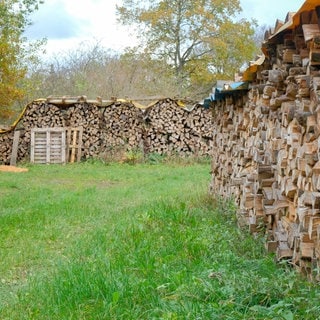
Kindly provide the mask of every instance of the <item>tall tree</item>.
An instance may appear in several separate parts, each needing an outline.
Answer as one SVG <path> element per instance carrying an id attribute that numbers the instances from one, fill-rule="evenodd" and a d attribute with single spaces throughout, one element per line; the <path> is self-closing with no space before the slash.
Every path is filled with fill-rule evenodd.
<path id="1" fill-rule="evenodd" d="M 29 16 L 33 11 L 38 9 L 39 4 L 43 2 L 42 0 L 0 0 L 0 116 L 3 117 L 7 115 L 14 102 L 20 99 L 23 95 L 23 90 L 20 84 L 21 80 L 24 78 L 27 71 L 26 65 L 27 59 L 33 57 L 29 50 L 31 48 L 26 45 L 27 41 L 23 36 L 25 29 L 30 23 Z M 31 51 L 36 50 L 33 46 Z"/>
<path id="2" fill-rule="evenodd" d="M 232 78 L 235 71 L 246 61 L 252 59 L 255 48 L 253 37 L 254 33 L 251 22 L 244 19 L 236 20 L 241 9 L 239 0 L 123 0 L 122 6 L 117 6 L 118 19 L 122 24 L 135 26 L 138 30 L 137 34 L 141 37 L 142 43 L 145 47 L 146 53 L 166 61 L 171 66 L 177 80 L 177 84 L 181 84 L 181 89 L 195 85 L 211 83 L 218 78 Z"/>

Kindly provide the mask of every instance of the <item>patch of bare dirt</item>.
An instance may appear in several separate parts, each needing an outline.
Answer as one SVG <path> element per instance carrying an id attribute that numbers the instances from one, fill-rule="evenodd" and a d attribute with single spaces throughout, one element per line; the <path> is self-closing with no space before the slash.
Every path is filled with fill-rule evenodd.
<path id="1" fill-rule="evenodd" d="M 29 170 L 26 168 L 20 168 L 15 166 L 5 165 L 0 165 L 0 171 L 7 172 L 26 172 Z"/>

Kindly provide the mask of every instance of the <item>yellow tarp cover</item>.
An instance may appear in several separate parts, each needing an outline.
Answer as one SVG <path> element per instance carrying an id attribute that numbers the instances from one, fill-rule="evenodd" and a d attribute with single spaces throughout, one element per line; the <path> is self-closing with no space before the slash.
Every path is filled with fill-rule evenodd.
<path id="1" fill-rule="evenodd" d="M 161 99 L 157 100 L 145 106 L 137 102 L 131 100 L 125 99 L 117 99 L 113 102 L 119 101 L 117 102 L 126 103 L 130 103 L 135 107 L 140 109 L 145 110 L 151 107 L 157 103 L 163 99 Z M 22 111 L 19 116 L 15 121 L 10 127 L 9 129 L 0 129 L 0 134 L 12 131 L 17 125 L 22 118 L 29 104 L 27 104 Z M 181 100 L 172 99 L 177 103 L 178 106 L 182 108 L 186 108 L 186 104 Z M 48 100 L 46 99 L 38 99 L 33 101 L 34 102 L 44 102 Z M 89 103 L 93 103 L 88 100 L 87 102 Z M 50 101 L 47 102 L 50 103 Z M 63 103 L 60 104 L 63 105 Z"/>
<path id="2" fill-rule="evenodd" d="M 263 64 L 265 60 L 265 56 L 264 54 L 260 56 L 257 60 L 250 64 L 249 68 L 247 70 L 251 72 L 256 72 L 258 67 L 259 66 Z"/>

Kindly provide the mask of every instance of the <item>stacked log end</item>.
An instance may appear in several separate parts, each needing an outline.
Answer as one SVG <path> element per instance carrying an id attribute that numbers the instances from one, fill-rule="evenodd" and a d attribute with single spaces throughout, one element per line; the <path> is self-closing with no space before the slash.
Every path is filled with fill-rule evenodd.
<path id="1" fill-rule="evenodd" d="M 202 156 L 207 155 L 211 155 L 212 139 L 212 117 L 211 110 L 203 108 L 203 106 L 197 105 L 190 111 L 183 108 L 174 100 L 167 99 L 157 103 L 146 110 L 145 121 L 145 141 L 146 147 L 150 153 L 189 155 L 193 154 Z"/>
<path id="2" fill-rule="evenodd" d="M 10 163 L 12 149 L 14 133 L 11 130 L 10 132 L 2 134 L 0 134 L 0 152 L 1 158 L 0 162 L 2 162 L 8 164 Z"/>
<path id="3" fill-rule="evenodd" d="M 62 116 L 64 120 L 64 127 L 83 127 L 82 144 L 82 155 L 84 158 L 88 158 L 96 156 L 100 152 L 101 146 L 101 137 L 102 133 L 100 129 L 100 117 L 101 117 L 99 108 L 95 104 L 85 103 L 77 103 L 68 108 L 64 110 L 62 108 Z"/>
<path id="4" fill-rule="evenodd" d="M 103 132 L 102 139 L 103 139 L 102 144 L 103 147 L 101 151 L 106 153 L 115 148 L 120 147 L 126 148 L 130 150 L 143 149 L 143 110 L 134 106 L 132 103 L 126 102 L 128 103 L 115 102 L 100 112 L 102 112 L 102 116 L 100 125 Z"/>

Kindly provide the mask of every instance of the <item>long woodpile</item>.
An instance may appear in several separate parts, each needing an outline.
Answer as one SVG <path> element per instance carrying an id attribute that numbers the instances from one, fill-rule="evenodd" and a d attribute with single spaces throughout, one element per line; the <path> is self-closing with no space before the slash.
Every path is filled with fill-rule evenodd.
<path id="1" fill-rule="evenodd" d="M 168 154 L 177 153 L 181 155 L 185 155 L 193 153 L 202 156 L 211 154 L 212 140 L 211 128 L 212 118 L 211 111 L 198 105 L 189 111 L 181 106 L 179 102 L 171 99 L 163 99 L 145 109 L 137 107 L 134 103 L 117 99 L 109 100 L 87 100 L 85 96 L 77 98 L 50 98 L 42 100 L 37 100 L 31 103 L 26 107 L 16 128 L 21 131 L 17 156 L 17 160 L 30 159 L 31 128 L 52 128 L 56 127 L 75 128 L 81 127 L 83 131 L 82 138 L 82 158 L 101 157 L 113 152 L 114 148 L 125 151 L 138 149 L 146 153 L 153 153 Z M 12 154 L 13 130 L 0 134 L 0 163 L 9 163 Z"/>
<path id="2" fill-rule="evenodd" d="M 314 54 L 320 50 L 315 48 L 320 38 L 319 28 L 307 41 L 300 24 L 296 29 L 291 29 L 273 37 L 266 44 L 268 58 L 263 65 L 256 67 L 256 84 L 243 101 L 227 99 L 215 108 L 214 140 L 211 189 L 213 193 L 228 197 L 234 197 L 239 207 L 238 213 L 239 223 L 248 225 L 251 232 L 265 231 L 267 237 L 266 246 L 268 251 L 276 253 L 277 260 L 287 260 L 300 271 L 319 280 L 320 254 L 320 84 L 320 62 Z M 309 11 L 308 16 L 311 20 L 313 16 Z M 304 30 L 311 30 L 306 26 Z"/>

